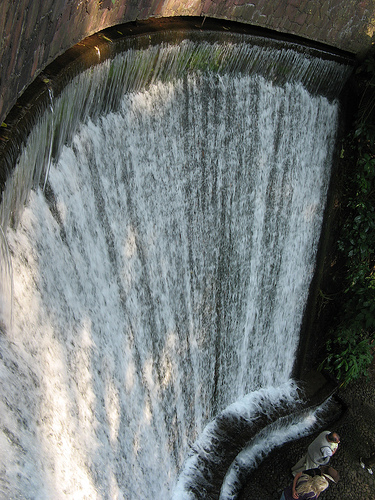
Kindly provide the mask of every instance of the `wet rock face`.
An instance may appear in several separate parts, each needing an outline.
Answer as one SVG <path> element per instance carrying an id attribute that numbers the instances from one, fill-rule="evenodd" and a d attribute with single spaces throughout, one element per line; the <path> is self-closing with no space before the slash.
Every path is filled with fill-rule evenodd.
<path id="1" fill-rule="evenodd" d="M 183 16 L 202 16 L 202 23 L 206 17 L 236 21 L 314 40 L 357 54 L 362 52 L 371 45 L 371 39 L 375 26 L 370 0 L 359 2 L 343 2 L 339 0 L 290 0 L 286 2 L 271 2 L 264 0 L 219 0 L 166 0 L 162 1 L 148 0 L 46 0 L 39 2 L 32 0 L 2 0 L 0 7 L 0 58 L 1 62 L 0 83 L 0 118 L 2 122 L 17 98 L 43 68 L 63 52 L 86 37 L 107 27 L 142 19 Z"/>

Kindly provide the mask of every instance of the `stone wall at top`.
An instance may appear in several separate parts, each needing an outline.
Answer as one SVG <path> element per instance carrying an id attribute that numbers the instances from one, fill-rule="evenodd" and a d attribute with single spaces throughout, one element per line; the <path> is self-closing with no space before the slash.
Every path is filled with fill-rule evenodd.
<path id="1" fill-rule="evenodd" d="M 185 16 L 201 16 L 203 22 L 205 17 L 230 20 L 277 31 L 284 34 L 292 34 L 358 55 L 364 54 L 371 45 L 375 26 L 375 0 L 215 0 L 16 0 L 0 0 L 0 123 L 3 121 L 17 99 L 41 71 L 58 56 L 86 37 L 111 26 L 138 20 L 145 20 L 151 18 Z"/>

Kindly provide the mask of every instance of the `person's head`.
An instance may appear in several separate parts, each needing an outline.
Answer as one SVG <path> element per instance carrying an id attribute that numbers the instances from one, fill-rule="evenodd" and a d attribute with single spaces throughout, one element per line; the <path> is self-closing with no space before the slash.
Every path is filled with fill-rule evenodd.
<path id="1" fill-rule="evenodd" d="M 303 474 L 300 477 L 297 482 L 296 489 L 297 493 L 302 495 L 313 492 L 317 496 L 323 491 L 327 489 L 329 485 L 328 480 L 323 476 L 319 476 L 317 475 L 313 477 Z"/>
<path id="2" fill-rule="evenodd" d="M 321 469 L 321 474 L 324 475 L 325 478 L 332 482 L 337 483 L 339 480 L 339 473 L 333 468 L 329 466 L 322 466 Z"/>
<path id="3" fill-rule="evenodd" d="M 326 436 L 328 441 L 334 443 L 338 444 L 340 443 L 340 439 L 339 435 L 335 432 L 331 432 Z"/>

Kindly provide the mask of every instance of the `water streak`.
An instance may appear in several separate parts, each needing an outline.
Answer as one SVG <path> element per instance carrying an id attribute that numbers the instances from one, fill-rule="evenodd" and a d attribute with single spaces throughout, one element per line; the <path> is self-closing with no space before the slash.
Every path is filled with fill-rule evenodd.
<path id="1" fill-rule="evenodd" d="M 51 113 L 46 112 L 23 154 L 3 200 L 2 214 L 13 263 L 14 301 L 14 327 L 0 338 L 3 391 L 0 404 L 3 427 L 0 434 L 7 475 L 0 478 L 2 492 L 25 498 L 90 498 L 163 499 L 171 497 L 189 448 L 213 418 L 248 393 L 283 384 L 288 386 L 310 281 L 313 276 L 336 132 L 338 106 L 324 97 L 310 95 L 300 82 L 276 85 L 262 77 L 201 68 L 167 80 L 150 75 L 150 68 L 129 54 L 76 78 L 53 106 L 53 131 L 51 135 Z M 154 67 L 170 73 L 174 66 L 186 68 L 186 60 L 168 46 L 157 53 L 150 49 Z M 43 159 L 53 143 L 53 161 L 44 173 Z M 109 85 L 118 88 L 110 107 L 104 97 Z M 20 222 L 11 228 L 12 214 L 27 201 L 26 206 L 14 219 Z M 83 124 L 75 125 L 83 115 L 88 115 Z M 139 65 L 137 74 L 128 63 Z M 99 100 L 107 106 L 95 108 Z M 44 190 L 37 187 L 41 179 Z"/>

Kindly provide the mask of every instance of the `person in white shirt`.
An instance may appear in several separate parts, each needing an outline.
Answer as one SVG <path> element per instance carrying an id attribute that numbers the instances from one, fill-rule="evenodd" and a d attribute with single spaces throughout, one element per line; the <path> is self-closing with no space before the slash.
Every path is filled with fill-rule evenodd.
<path id="1" fill-rule="evenodd" d="M 305 455 L 296 463 L 292 469 L 293 476 L 304 470 L 316 468 L 329 463 L 331 457 L 336 453 L 340 439 L 339 435 L 335 432 L 327 431 L 323 431 L 309 446 Z"/>

